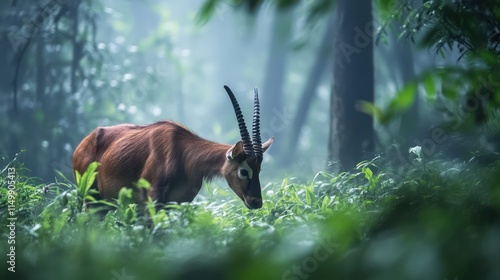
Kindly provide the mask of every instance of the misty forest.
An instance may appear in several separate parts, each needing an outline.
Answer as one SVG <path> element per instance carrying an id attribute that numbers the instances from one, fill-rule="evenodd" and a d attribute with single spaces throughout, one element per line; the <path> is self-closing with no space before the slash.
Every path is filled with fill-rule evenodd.
<path id="1" fill-rule="evenodd" d="M 495 0 L 191 0 L 181 1 L 161 0 L 4 0 L 0 2 L 0 221 L 1 279 L 110 279 L 114 280 L 159 279 L 500 279 L 500 2 Z"/>

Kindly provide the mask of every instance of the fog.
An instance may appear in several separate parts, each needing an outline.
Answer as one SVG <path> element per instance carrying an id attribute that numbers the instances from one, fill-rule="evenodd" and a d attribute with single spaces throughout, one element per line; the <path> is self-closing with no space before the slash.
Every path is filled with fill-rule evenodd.
<path id="1" fill-rule="evenodd" d="M 13 49 L 12 43 L 3 41 L 2 52 L 7 54 L 8 75 L 3 78 L 3 112 L 10 115 L 10 122 L 3 124 L 10 138 L 6 140 L 2 153 L 10 157 L 22 150 L 27 150 L 19 156 L 34 175 L 45 178 L 54 176 L 54 170 L 58 170 L 71 177 L 71 153 L 82 138 L 96 127 L 123 123 L 146 124 L 162 120 L 171 120 L 182 123 L 201 136 L 212 141 L 231 144 L 239 140 L 236 118 L 222 85 L 229 85 L 236 94 L 248 124 L 251 120 L 254 87 L 258 87 L 263 109 L 262 138 L 276 137 L 276 141 L 266 158 L 265 175 L 292 176 L 292 170 L 309 177 L 326 167 L 326 150 L 331 66 L 326 67 L 320 74 L 320 83 L 315 87 L 313 100 L 307 116 L 296 115 L 301 92 L 305 84 L 324 31 L 326 19 L 322 18 L 310 23 L 301 7 L 286 12 L 278 12 L 274 5 L 264 4 L 255 14 L 221 3 L 209 20 L 201 19 L 199 11 L 204 1 L 103 1 L 98 4 L 81 3 L 80 14 L 77 18 L 67 17 L 55 23 L 54 13 L 45 12 L 35 32 L 28 34 L 29 42 L 25 51 Z M 306 118 L 306 122 L 298 141 L 298 147 L 290 151 L 287 147 L 294 118 Z M 17 113 L 13 113 L 13 95 L 14 65 L 20 56 L 19 72 L 16 78 L 17 92 Z M 82 47 L 76 74 L 72 75 L 74 68 L 74 41 Z M 28 2 L 22 2 L 16 8 L 37 12 Z M 294 153 L 285 165 L 278 160 L 284 153 Z M 67 37 L 76 27 L 81 33 L 73 38 Z M 16 29 L 24 33 L 28 28 L 20 22 Z M 273 59 L 276 53 L 280 56 L 280 60 Z M 289 34 L 282 35 L 284 28 Z"/>

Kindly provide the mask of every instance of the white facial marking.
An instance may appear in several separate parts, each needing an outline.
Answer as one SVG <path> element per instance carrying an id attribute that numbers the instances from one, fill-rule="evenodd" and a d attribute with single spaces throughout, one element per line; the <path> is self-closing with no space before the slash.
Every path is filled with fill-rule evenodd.
<path id="1" fill-rule="evenodd" d="M 240 179 L 252 179 L 253 173 L 253 171 L 248 164 L 246 160 L 241 163 L 239 168 L 238 171 L 238 175 Z M 246 170 L 248 173 L 248 178 L 246 177 L 242 177 L 241 174 L 241 170 Z"/>

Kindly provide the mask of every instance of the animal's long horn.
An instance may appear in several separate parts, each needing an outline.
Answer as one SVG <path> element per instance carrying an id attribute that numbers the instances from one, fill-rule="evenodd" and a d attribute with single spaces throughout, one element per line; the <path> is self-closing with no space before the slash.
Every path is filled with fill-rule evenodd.
<path id="1" fill-rule="evenodd" d="M 254 109 L 253 113 L 252 134 L 253 149 L 254 151 L 256 156 L 261 159 L 263 158 L 263 154 L 261 138 L 260 131 L 260 107 L 258 95 L 258 90 L 255 86 L 254 91 Z"/>
<path id="2" fill-rule="evenodd" d="M 255 155 L 247 128 L 239 105 L 233 93 L 229 87 L 225 85 L 224 88 L 226 91 L 232 103 L 236 116 L 237 119 L 240 132 L 241 139 L 243 143 L 244 147 L 244 150 L 247 156 L 248 157 L 252 157 Z"/>

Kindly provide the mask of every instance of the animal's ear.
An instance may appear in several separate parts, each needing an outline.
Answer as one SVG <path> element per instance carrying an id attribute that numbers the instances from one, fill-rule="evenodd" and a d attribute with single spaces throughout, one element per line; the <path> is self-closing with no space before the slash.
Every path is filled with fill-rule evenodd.
<path id="1" fill-rule="evenodd" d="M 263 152 L 264 152 L 270 147 L 274 140 L 274 137 L 272 137 L 264 143 L 262 144 Z"/>
<path id="2" fill-rule="evenodd" d="M 231 160 L 235 159 L 240 156 L 245 156 L 244 150 L 243 143 L 242 141 L 239 141 L 229 149 L 226 153 L 226 157 Z"/>

